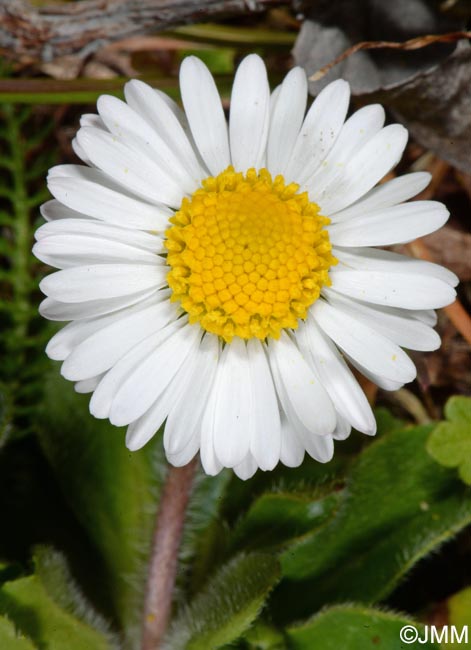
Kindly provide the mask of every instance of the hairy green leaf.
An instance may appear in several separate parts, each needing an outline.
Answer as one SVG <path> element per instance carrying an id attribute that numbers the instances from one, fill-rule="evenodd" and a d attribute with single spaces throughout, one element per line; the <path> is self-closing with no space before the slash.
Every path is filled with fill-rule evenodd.
<path id="1" fill-rule="evenodd" d="M 3 616 L 0 616 L 0 647 L 4 650 L 35 650 L 33 643 L 22 634 L 16 630 L 14 624 L 7 618 Z"/>
<path id="2" fill-rule="evenodd" d="M 21 632 L 31 638 L 39 650 L 91 650 L 110 650 L 111 646 L 102 634 L 57 605 L 48 593 L 38 576 L 34 575 L 5 583 L 0 589 L 0 612 L 7 615 Z"/>
<path id="3" fill-rule="evenodd" d="M 141 451 L 130 453 L 124 445 L 124 431 L 92 417 L 88 411 L 87 396 L 75 394 L 72 387 L 54 371 L 46 384 L 45 393 L 46 397 L 40 420 L 40 439 L 46 455 L 55 472 L 67 500 L 79 521 L 102 556 L 107 578 L 106 590 L 112 600 L 117 618 L 129 637 L 136 636 L 140 628 L 140 619 L 146 568 L 159 492 L 164 469 L 164 460 L 161 440 L 159 435 Z"/>
<path id="4" fill-rule="evenodd" d="M 376 441 L 364 451 L 353 465 L 336 514 L 328 523 L 289 547 L 282 555 L 282 570 L 286 579 L 276 593 L 276 609 L 282 617 L 306 615 L 325 604 L 353 599 L 367 603 L 375 602 L 387 596 L 415 563 L 454 535 L 471 521 L 471 503 L 464 488 L 453 476 L 451 471 L 436 466 L 424 449 L 431 426 L 421 426 L 391 433 Z M 301 588 L 304 593 L 303 599 L 296 598 Z"/>
<path id="5" fill-rule="evenodd" d="M 353 605 L 333 607 L 323 611 L 313 618 L 306 622 L 290 628 L 286 631 L 290 644 L 290 650 L 340 650 L 364 650 L 378 648 L 382 650 L 398 650 L 404 648 L 431 650 L 439 650 L 439 645 L 427 640 L 422 626 L 398 615 L 373 609 L 364 608 Z M 400 631 L 406 626 L 410 629 L 412 636 L 416 628 L 418 638 L 422 640 L 405 644 L 400 637 Z"/>
<path id="6" fill-rule="evenodd" d="M 427 444 L 427 449 L 430 454 L 437 462 L 446 467 L 457 467 L 459 475 L 467 485 L 471 485 L 471 398 L 460 396 L 454 396 L 449 399 L 445 407 L 445 413 L 447 421 L 439 423 L 432 432 Z"/>
<path id="7" fill-rule="evenodd" d="M 270 555 L 257 553 L 238 556 L 222 567 L 206 586 L 180 614 L 172 624 L 165 647 L 169 650 L 214 650 L 235 640 L 242 635 L 257 617 L 267 597 L 279 578 L 279 566 L 276 558 Z"/>
<path id="8" fill-rule="evenodd" d="M 234 547 L 241 547 L 252 549 L 277 546 L 304 534 L 324 524 L 328 518 L 333 515 L 340 499 L 340 493 L 335 491 L 322 495 L 303 493 L 270 493 L 262 495 L 252 505 L 247 514 L 241 521 L 234 531 L 232 543 Z"/>
<path id="9" fill-rule="evenodd" d="M 117 644 L 112 637 L 108 623 L 94 610 L 86 600 L 71 574 L 66 558 L 57 550 L 47 547 L 36 547 L 34 557 L 35 573 L 47 593 L 58 606 L 89 626 L 101 633 L 112 643 Z"/>

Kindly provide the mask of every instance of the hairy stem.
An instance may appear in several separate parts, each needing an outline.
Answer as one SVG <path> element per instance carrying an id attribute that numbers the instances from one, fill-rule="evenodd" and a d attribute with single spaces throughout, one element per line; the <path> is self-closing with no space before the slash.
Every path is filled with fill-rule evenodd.
<path id="1" fill-rule="evenodd" d="M 168 472 L 160 503 L 153 540 L 144 610 L 142 650 L 159 650 L 169 622 L 177 568 L 178 556 L 187 507 L 191 493 L 197 462 L 196 458 L 184 467 L 178 468 L 170 466 Z"/>

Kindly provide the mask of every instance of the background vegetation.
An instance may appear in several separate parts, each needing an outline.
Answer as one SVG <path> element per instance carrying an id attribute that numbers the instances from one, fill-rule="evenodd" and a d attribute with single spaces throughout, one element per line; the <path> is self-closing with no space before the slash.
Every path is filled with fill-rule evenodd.
<path id="1" fill-rule="evenodd" d="M 465 396 L 469 389 L 471 271 L 469 221 L 471 179 L 460 152 L 471 143 L 458 136 L 454 153 L 424 136 L 415 123 L 415 134 L 397 172 L 428 169 L 434 177 L 426 195 L 445 202 L 453 215 L 448 226 L 407 249 L 410 254 L 444 263 L 460 276 L 459 302 L 440 314 L 438 327 L 444 343 L 437 353 L 412 355 L 419 369 L 417 382 L 395 393 L 384 393 L 365 380 L 364 389 L 375 406 L 380 430 L 373 441 L 354 432 L 349 440 L 337 445 L 335 459 L 324 466 L 307 459 L 299 469 L 280 468 L 242 483 L 228 470 L 213 478 L 198 474 L 184 533 L 173 618 L 167 639 L 167 650 L 233 648 L 243 650 L 368 650 L 400 650 L 399 629 L 410 621 L 420 625 L 471 624 L 471 399 Z M 123 431 L 88 415 L 88 397 L 76 394 L 44 353 L 45 343 L 56 327 L 38 317 L 38 281 L 48 270 L 30 255 L 34 230 L 42 222 L 37 207 L 48 198 L 44 180 L 48 167 L 61 162 L 76 162 L 70 144 L 82 112 L 93 112 L 95 99 L 104 92 L 120 95 L 125 78 L 139 76 L 177 97 L 178 62 L 190 52 L 202 57 L 215 75 L 227 108 L 233 70 L 244 53 L 255 50 L 264 57 L 274 85 L 292 65 L 292 46 L 304 62 L 307 20 L 286 7 L 206 24 L 192 24 L 154 35 L 134 35 L 96 49 L 90 56 L 68 54 L 51 59 L 12 57 L 5 49 L 0 82 L 0 644 L 1 650 L 135 650 L 139 649 L 143 593 L 154 518 L 165 473 L 161 434 L 138 453 L 126 451 Z M 467 3 L 449 2 L 445 20 L 467 21 Z M 390 110 L 407 122 L 408 117 L 383 88 L 369 91 L 381 94 Z M 463 74 L 471 69 L 459 67 L 449 78 L 450 86 Z M 437 650 L 437 642 L 408 646 Z M 365 102 L 365 91 L 357 91 L 354 104 Z M 445 61 L 457 45 L 442 54 Z M 423 115 L 429 134 L 435 132 Z M 313 5 L 311 28 L 317 15 Z"/>

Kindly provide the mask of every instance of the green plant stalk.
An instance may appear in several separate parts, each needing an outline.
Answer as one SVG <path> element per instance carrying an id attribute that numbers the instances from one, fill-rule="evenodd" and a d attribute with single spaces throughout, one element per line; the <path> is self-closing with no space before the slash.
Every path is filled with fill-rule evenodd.
<path id="1" fill-rule="evenodd" d="M 11 226 L 12 230 L 14 245 L 11 261 L 11 273 L 12 295 L 11 300 L 15 323 L 12 337 L 14 342 L 24 342 L 28 333 L 30 310 L 29 296 L 31 276 L 30 261 L 32 238 L 30 226 L 30 210 L 26 188 L 26 171 L 24 162 L 24 149 L 18 121 L 14 117 L 14 107 L 10 104 L 4 105 L 4 111 L 8 119 L 8 127 L 5 134 L 11 152 L 12 202 L 13 217 Z M 18 361 L 22 366 L 22 358 Z"/>

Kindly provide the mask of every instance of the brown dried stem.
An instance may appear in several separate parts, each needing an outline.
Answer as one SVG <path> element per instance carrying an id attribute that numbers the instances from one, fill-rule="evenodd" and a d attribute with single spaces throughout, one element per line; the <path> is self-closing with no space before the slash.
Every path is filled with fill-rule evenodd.
<path id="1" fill-rule="evenodd" d="M 384 41 L 365 41 L 357 43 L 349 48 L 331 62 L 324 66 L 309 78 L 310 81 L 317 81 L 324 77 L 330 70 L 330 69 L 350 56 L 361 50 L 374 49 L 385 49 L 383 48 L 406 50 L 414 50 L 423 48 L 436 43 L 455 42 L 459 40 L 471 38 L 471 31 L 458 31 L 443 34 L 425 35 L 410 39 L 402 42 Z"/>
<path id="2" fill-rule="evenodd" d="M 144 610 L 142 650 L 158 650 L 161 646 L 170 618 L 180 544 L 188 504 L 192 489 L 193 481 L 197 465 L 197 457 L 187 465 L 180 468 L 169 466 L 166 482 L 162 493 L 152 546 Z"/>
<path id="3" fill-rule="evenodd" d="M 3 0 L 0 4 L 0 53 L 21 63 L 49 62 L 57 58 L 72 54 L 84 58 L 110 43 L 139 34 L 157 32 L 178 25 L 243 14 L 259 13 L 282 4 L 288 4 L 287 0 L 99 0 L 81 0 L 77 2 L 36 7 L 25 0 Z"/>

